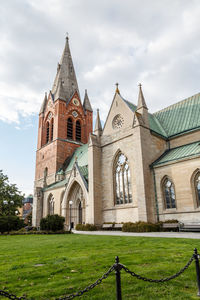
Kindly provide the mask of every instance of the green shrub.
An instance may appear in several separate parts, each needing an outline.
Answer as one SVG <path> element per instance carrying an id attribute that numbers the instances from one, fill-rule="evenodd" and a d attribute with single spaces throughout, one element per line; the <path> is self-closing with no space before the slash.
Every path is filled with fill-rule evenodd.
<path id="1" fill-rule="evenodd" d="M 41 219 L 40 224 L 40 229 L 46 231 L 51 231 L 55 232 L 56 231 L 63 230 L 64 228 L 64 224 L 65 218 L 56 214 L 54 215 L 49 215 L 46 217 Z"/>
<path id="2" fill-rule="evenodd" d="M 170 219 L 172 220 L 166 220 L 163 222 L 161 223 L 178 223 L 179 221 L 175 219 Z"/>
<path id="3" fill-rule="evenodd" d="M 97 227 L 95 225 L 91 224 L 77 224 L 75 229 L 81 231 L 96 231 L 97 229 Z"/>
<path id="4" fill-rule="evenodd" d="M 13 230 L 17 230 L 16 231 L 24 227 L 24 221 L 17 216 L 0 216 L 0 233 L 9 232 Z"/>
<path id="5" fill-rule="evenodd" d="M 155 224 L 147 222 L 142 222 L 141 221 L 134 223 L 130 222 L 124 223 L 122 229 L 123 232 L 155 232 L 160 231 L 160 226 L 159 224 Z"/>

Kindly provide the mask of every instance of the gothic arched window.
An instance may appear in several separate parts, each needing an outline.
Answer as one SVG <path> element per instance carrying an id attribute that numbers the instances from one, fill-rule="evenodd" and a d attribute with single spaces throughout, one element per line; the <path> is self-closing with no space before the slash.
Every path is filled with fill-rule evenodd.
<path id="1" fill-rule="evenodd" d="M 123 154 L 121 153 L 117 156 L 114 167 L 114 172 L 115 200 L 115 204 L 124 204 L 131 203 L 132 201 L 131 181 L 130 174 L 130 170 L 127 157 Z"/>
<path id="2" fill-rule="evenodd" d="M 194 183 L 196 198 L 196 202 L 198 208 L 200 205 L 200 172 L 198 172 L 195 177 L 194 179 Z"/>
<path id="3" fill-rule="evenodd" d="M 164 201 L 165 209 L 176 208 L 176 201 L 174 185 L 172 181 L 167 177 L 166 177 L 163 182 L 163 189 Z"/>
<path id="4" fill-rule="evenodd" d="M 68 118 L 67 123 L 67 138 L 72 139 L 73 139 L 73 122 L 71 118 Z"/>
<path id="5" fill-rule="evenodd" d="M 52 118 L 51 123 L 51 142 L 53 140 L 53 136 L 54 124 L 54 120 Z"/>
<path id="6" fill-rule="evenodd" d="M 77 141 L 81 141 L 81 124 L 79 120 L 76 122 L 76 139 Z"/>
<path id="7" fill-rule="evenodd" d="M 50 142 L 49 141 L 49 122 L 47 122 L 46 127 L 46 143 Z"/>

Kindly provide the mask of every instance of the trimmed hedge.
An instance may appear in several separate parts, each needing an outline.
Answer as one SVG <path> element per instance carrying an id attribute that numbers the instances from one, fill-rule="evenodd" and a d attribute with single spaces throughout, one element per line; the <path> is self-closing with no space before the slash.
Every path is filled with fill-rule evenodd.
<path id="1" fill-rule="evenodd" d="M 147 222 L 142 222 L 141 221 L 134 223 L 130 222 L 124 223 L 122 229 L 123 232 L 156 232 L 160 231 L 160 226 L 159 224 L 155 224 Z"/>
<path id="2" fill-rule="evenodd" d="M 15 230 L 18 230 L 24 227 L 24 221 L 17 216 L 0 216 L 0 231 L 1 233 L 8 232 Z"/>
<path id="3" fill-rule="evenodd" d="M 96 231 L 97 229 L 97 227 L 95 225 L 91 224 L 77 224 L 75 229 L 81 231 Z"/>
<path id="4" fill-rule="evenodd" d="M 52 231 L 54 232 L 65 229 L 64 228 L 64 226 L 65 218 L 56 214 L 54 215 L 49 215 L 46 217 L 41 219 L 40 224 L 40 229 L 46 231 Z"/>

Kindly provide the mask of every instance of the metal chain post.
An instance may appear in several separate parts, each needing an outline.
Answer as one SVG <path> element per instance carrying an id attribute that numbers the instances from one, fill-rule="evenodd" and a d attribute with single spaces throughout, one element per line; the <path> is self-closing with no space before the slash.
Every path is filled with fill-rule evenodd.
<path id="1" fill-rule="evenodd" d="M 115 263 L 115 267 L 116 283 L 116 299 L 118 300 L 122 300 L 121 289 L 121 276 L 120 271 L 122 268 L 121 264 L 119 264 L 119 258 L 120 257 L 116 256 Z"/>
<path id="2" fill-rule="evenodd" d="M 198 289 L 197 296 L 200 296 L 200 275 L 199 260 L 199 255 L 196 248 L 194 250 L 194 256 L 196 268 L 197 283 Z"/>

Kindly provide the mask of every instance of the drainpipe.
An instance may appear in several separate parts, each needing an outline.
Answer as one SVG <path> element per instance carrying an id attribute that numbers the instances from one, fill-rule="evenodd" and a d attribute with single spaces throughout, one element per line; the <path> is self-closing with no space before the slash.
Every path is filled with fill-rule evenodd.
<path id="1" fill-rule="evenodd" d="M 155 198 L 156 208 L 157 222 L 159 222 L 159 211 L 158 202 L 157 195 L 156 180 L 155 171 L 153 167 L 152 166 L 153 173 L 154 187 Z"/>

